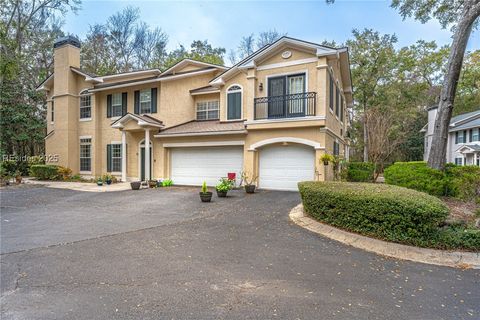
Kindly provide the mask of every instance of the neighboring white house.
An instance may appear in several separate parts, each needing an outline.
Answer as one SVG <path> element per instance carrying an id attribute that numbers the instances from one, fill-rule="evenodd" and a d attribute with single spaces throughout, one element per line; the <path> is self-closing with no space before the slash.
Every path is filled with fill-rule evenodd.
<path id="1" fill-rule="evenodd" d="M 449 134 L 447 148 L 447 162 L 459 165 L 475 165 L 480 166 L 480 108 L 479 110 L 452 117 L 449 128 Z M 434 125 L 437 113 L 437 107 L 432 107 L 428 109 L 428 124 L 420 131 L 425 132 L 424 158 L 425 162 L 428 158 L 431 146 L 434 128 Z"/>

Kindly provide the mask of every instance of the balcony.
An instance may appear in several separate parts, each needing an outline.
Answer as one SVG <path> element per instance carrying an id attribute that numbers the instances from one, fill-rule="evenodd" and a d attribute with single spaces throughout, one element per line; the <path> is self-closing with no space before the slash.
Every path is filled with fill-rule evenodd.
<path id="1" fill-rule="evenodd" d="M 290 118 L 310 116 L 314 116 L 316 111 L 316 92 L 304 92 L 306 93 L 291 94 L 279 96 L 273 96 L 257 98 L 254 99 L 254 120 L 275 119 Z"/>

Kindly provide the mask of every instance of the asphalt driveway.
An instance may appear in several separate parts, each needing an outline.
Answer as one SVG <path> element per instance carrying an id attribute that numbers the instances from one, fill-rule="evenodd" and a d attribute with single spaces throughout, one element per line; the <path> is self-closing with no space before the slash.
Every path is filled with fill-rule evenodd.
<path id="1" fill-rule="evenodd" d="M 196 189 L 178 188 L 91 194 L 73 191 L 34 187 L 23 189 L 1 191 L 1 319 L 426 319 L 480 319 L 480 270 L 462 270 L 387 259 L 346 246 L 311 233 L 291 223 L 288 218 L 288 211 L 300 202 L 298 194 L 291 192 L 262 192 L 247 196 L 242 192 L 234 192 L 229 199 L 217 199 L 212 204 L 200 204 Z"/>

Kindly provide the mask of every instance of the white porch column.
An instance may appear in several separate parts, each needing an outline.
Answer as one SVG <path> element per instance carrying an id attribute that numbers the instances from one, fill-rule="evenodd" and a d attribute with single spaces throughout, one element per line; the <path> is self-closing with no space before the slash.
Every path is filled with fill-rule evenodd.
<path id="1" fill-rule="evenodd" d="M 145 129 L 145 179 L 148 181 L 150 178 L 150 133 L 150 129 Z"/>
<path id="2" fill-rule="evenodd" d="M 127 153 L 126 146 L 126 131 L 124 130 L 122 130 L 122 135 L 121 139 L 122 145 L 122 160 L 121 169 L 122 167 L 121 178 L 122 182 L 126 182 L 127 178 L 127 166 L 126 157 Z"/>

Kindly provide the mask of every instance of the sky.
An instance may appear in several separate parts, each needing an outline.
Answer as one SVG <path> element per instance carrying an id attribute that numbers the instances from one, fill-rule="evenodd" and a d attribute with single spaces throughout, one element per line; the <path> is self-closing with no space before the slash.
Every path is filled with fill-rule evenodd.
<path id="1" fill-rule="evenodd" d="M 105 23 L 109 16 L 127 6 L 131 6 L 140 8 L 141 20 L 153 27 L 160 27 L 169 37 L 167 49 L 172 50 L 182 44 L 187 47 L 195 40 L 208 40 L 213 46 L 226 48 L 228 53 L 230 49 L 236 49 L 242 37 L 253 33 L 257 34 L 262 31 L 274 29 L 289 36 L 313 42 L 321 42 L 326 39 L 341 43 L 350 38 L 352 29 L 372 28 L 382 33 L 396 34 L 398 38 L 397 47 L 407 46 L 420 39 L 429 41 L 434 40 L 441 45 L 451 43 L 451 31 L 442 29 L 437 21 L 433 20 L 425 24 L 411 19 L 403 20 L 396 10 L 390 7 L 390 1 L 337 1 L 332 5 L 327 5 L 324 0 L 310 1 L 145 1 L 105 1 L 83 0 L 81 9 L 76 14 L 70 13 L 65 17 L 64 31 L 84 38 L 90 25 L 97 23 Z M 471 35 L 467 50 L 480 49 L 480 29 Z"/>

